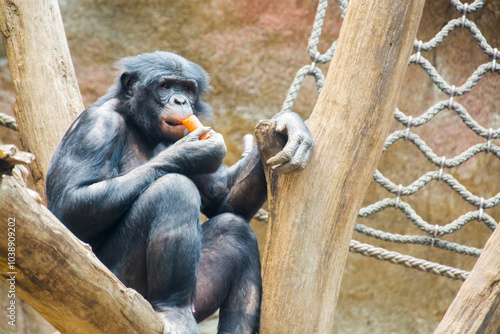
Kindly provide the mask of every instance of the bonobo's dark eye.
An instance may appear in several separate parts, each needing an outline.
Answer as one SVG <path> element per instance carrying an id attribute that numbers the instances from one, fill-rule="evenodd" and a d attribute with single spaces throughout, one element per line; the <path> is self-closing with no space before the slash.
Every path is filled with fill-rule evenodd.
<path id="1" fill-rule="evenodd" d="M 162 84 L 161 87 L 163 89 L 170 89 L 171 87 L 171 85 L 167 82 L 166 82 Z"/>
<path id="2" fill-rule="evenodd" d="M 191 92 L 191 88 L 188 86 L 184 85 L 182 88 L 182 91 L 186 93 L 190 93 Z"/>

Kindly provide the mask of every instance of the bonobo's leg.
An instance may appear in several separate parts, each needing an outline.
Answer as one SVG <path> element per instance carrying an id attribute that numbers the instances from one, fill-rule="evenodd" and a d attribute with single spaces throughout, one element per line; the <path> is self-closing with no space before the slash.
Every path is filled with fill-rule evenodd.
<path id="1" fill-rule="evenodd" d="M 195 317 L 199 322 L 207 317 L 220 307 L 219 333 L 257 333 L 258 329 L 262 288 L 260 268 L 260 262 L 256 237 L 247 222 L 243 219 L 233 214 L 226 213 L 212 218 L 202 225 L 202 249 L 194 307 Z"/>
<path id="2" fill-rule="evenodd" d="M 200 204 L 199 193 L 192 181 L 182 175 L 169 174 L 159 179 L 140 195 L 130 208 L 119 225 L 96 252 L 101 261 L 127 286 L 134 288 L 150 301 L 154 308 L 164 316 L 172 326 L 172 333 L 197 333 L 198 329 L 191 312 L 191 308 L 196 285 L 196 269 L 199 261 L 201 244 L 201 230 L 199 222 Z"/>

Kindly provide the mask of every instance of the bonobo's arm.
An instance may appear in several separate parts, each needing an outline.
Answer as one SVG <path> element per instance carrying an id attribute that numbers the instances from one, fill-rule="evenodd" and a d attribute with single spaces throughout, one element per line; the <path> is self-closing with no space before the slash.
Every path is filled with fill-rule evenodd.
<path id="1" fill-rule="evenodd" d="M 251 152 L 230 168 L 221 167 L 218 172 L 209 176 L 200 176 L 204 181 L 196 180 L 205 203 L 203 211 L 208 217 L 225 212 L 233 212 L 250 220 L 267 199 L 267 186 L 263 166 L 257 145 L 253 145 Z M 287 142 L 284 148 L 275 156 L 264 162 L 279 172 L 288 173 L 304 169 L 314 149 L 314 143 L 311 133 L 298 114 L 290 112 L 282 112 L 273 117 L 276 122 L 276 131 L 287 136 Z M 210 181 L 204 177 L 211 177 Z"/>
<path id="2" fill-rule="evenodd" d="M 122 119 L 109 110 L 98 110 L 91 107 L 83 113 L 70 128 L 53 155 L 47 177 L 47 193 L 49 209 L 74 233 L 85 241 L 108 229 L 130 205 L 140 192 L 144 190 L 154 179 L 153 170 L 147 171 L 143 168 L 134 170 L 119 177 L 119 165 L 126 136 L 125 125 Z"/>
<path id="3" fill-rule="evenodd" d="M 202 133 L 207 132 L 208 128 L 198 129 L 143 164 L 120 175 L 120 166 L 123 162 L 128 129 L 121 115 L 115 112 L 112 100 L 97 108 L 92 107 L 85 111 L 69 129 L 53 156 L 47 177 L 47 193 L 49 208 L 70 230 L 83 240 L 88 241 L 113 226 L 143 191 L 159 178 L 168 173 L 179 173 L 187 175 L 200 172 L 201 167 L 205 173 L 216 171 L 220 165 L 225 152 L 222 136 L 218 134 L 213 135 L 212 141 L 200 145 L 198 138 Z"/>

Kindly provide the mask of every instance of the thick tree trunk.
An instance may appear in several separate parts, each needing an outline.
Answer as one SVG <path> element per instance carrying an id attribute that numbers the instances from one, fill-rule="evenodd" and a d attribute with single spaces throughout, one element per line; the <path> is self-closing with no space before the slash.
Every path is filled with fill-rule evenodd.
<path id="1" fill-rule="evenodd" d="M 261 333 L 332 333 L 334 311 L 355 220 L 364 196 L 381 154 L 407 66 L 425 0 L 405 1 L 381 0 L 351 0 L 349 5 L 336 49 L 323 90 L 308 123 L 316 142 L 315 153 L 308 167 L 300 173 L 282 176 L 273 175 L 268 169 L 269 204 L 271 209 L 264 260 L 263 278 L 264 282 Z M 267 140 L 269 145 L 272 139 L 263 139 L 258 128 L 257 133 L 260 144 Z M 265 160 L 270 154 L 263 149 L 262 154 Z"/>
<path id="2" fill-rule="evenodd" d="M 72 64 L 57 1 L 51 0 L 24 1 L 20 0 L 0 0 L 0 28 L 9 63 L 16 100 L 14 110 L 24 149 L 35 154 L 37 158 L 31 164 L 31 169 L 36 188 L 41 197 L 45 200 L 45 176 L 51 156 L 62 136 L 78 112 L 84 109 Z M 37 327 L 39 320 L 35 317 L 23 318 L 23 301 L 17 299 L 17 330 L 23 331 Z M 2 242 L 6 238 L 7 228 L 5 227 L 0 235 Z M 7 220 L 0 223 L 2 227 L 6 226 Z M 0 202 L 5 200 L 0 194 Z M 4 301 L 5 296 L 0 298 Z"/>
<path id="3" fill-rule="evenodd" d="M 0 264 L 2 280 L 7 282 L 14 297 L 9 299 L 10 304 L 14 300 L 14 310 L 19 297 L 26 301 L 62 333 L 78 333 L 82 334 L 95 333 L 142 333 L 147 334 L 162 333 L 163 324 L 149 303 L 137 291 L 125 287 L 94 255 L 89 246 L 83 243 L 70 232 L 50 213 L 46 207 L 36 201 L 22 184 L 12 176 L 4 175 L 0 181 L 0 220 L 3 231 L 0 241 Z"/>
<path id="4" fill-rule="evenodd" d="M 9 307 L 14 303 L 20 312 L 20 297 L 26 301 L 55 327 L 63 333 L 162 333 L 163 325 L 149 303 L 134 290 L 126 288 L 94 255 L 91 250 L 66 229 L 43 205 L 36 201 L 25 187 L 12 176 L 3 175 L 0 181 L 0 224 L 2 231 L 0 241 L 0 263 L 2 280 L 9 285 Z M 15 112 L 24 149 L 37 157 L 31 168 L 38 192 L 45 200 L 45 175 L 53 152 L 65 132 L 83 106 L 72 64 L 57 1 L 51 0 L 24 1 L 20 0 L 0 0 L 0 28 L 7 53 L 16 97 Z M 0 162 L 2 173 L 9 173 L 7 154 L 11 154 L 8 147 L 3 147 Z"/>
<path id="5" fill-rule="evenodd" d="M 500 326 L 500 249 L 500 227 L 496 229 L 486 244 L 485 248 L 467 279 L 462 286 L 458 293 L 435 332 L 435 334 L 448 334 L 475 333 L 479 334 L 488 333 L 497 333 Z"/>
<path id="6" fill-rule="evenodd" d="M 39 0 L 35 1 L 15 0 L 0 0 L 0 28 L 9 63 L 16 100 L 14 110 L 17 121 L 24 150 L 33 153 L 37 159 L 30 165 L 35 183 L 36 189 L 45 201 L 45 176 L 52 154 L 65 132 L 76 116 L 84 108 L 75 75 L 66 39 L 62 20 L 57 0 Z"/>

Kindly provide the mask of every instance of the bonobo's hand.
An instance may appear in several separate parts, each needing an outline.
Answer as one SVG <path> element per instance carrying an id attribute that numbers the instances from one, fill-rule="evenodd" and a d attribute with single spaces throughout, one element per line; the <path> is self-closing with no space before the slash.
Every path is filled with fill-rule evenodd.
<path id="1" fill-rule="evenodd" d="M 314 148 L 314 142 L 311 134 L 305 123 L 298 114 L 291 112 L 284 112 L 276 114 L 273 118 L 276 122 L 276 131 L 288 136 L 287 142 L 283 149 L 279 153 L 267 160 L 267 165 L 272 166 L 273 169 L 282 173 L 288 173 L 304 169 L 311 155 Z"/>
<path id="2" fill-rule="evenodd" d="M 213 131 L 208 127 L 203 127 L 193 131 L 159 154 L 154 159 L 160 160 L 165 158 L 168 162 L 169 170 L 165 172 L 177 172 L 185 175 L 204 174 L 214 173 L 221 165 L 227 150 L 222 135 Z M 199 137 L 210 131 L 210 138 L 200 141 Z"/>

